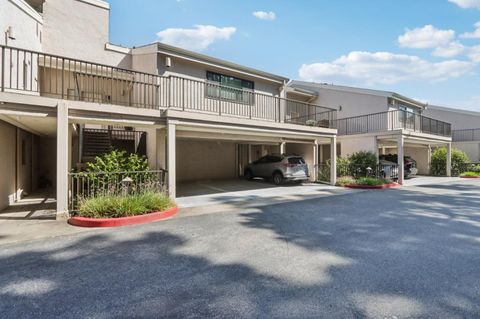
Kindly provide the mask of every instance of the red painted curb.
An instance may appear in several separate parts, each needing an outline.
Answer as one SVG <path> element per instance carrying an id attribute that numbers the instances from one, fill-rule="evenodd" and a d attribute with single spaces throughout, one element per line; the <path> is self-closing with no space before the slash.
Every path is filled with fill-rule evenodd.
<path id="1" fill-rule="evenodd" d="M 116 218 L 95 218 L 77 217 L 73 217 L 69 218 L 68 223 L 75 226 L 84 227 L 115 227 L 138 224 L 146 223 L 155 221 L 165 219 L 174 215 L 178 212 L 178 207 L 173 207 L 169 209 L 164 211 L 150 213 L 142 215 L 133 216 Z"/>
<path id="2" fill-rule="evenodd" d="M 460 176 L 460 178 L 473 179 L 480 179 L 480 176 Z"/>
<path id="3" fill-rule="evenodd" d="M 369 185 L 363 185 L 349 184 L 344 186 L 344 187 L 354 189 L 366 189 L 371 190 L 380 189 L 384 189 L 397 188 L 401 186 L 400 184 L 396 183 L 389 183 L 391 184 L 375 185 L 377 186 Z"/>

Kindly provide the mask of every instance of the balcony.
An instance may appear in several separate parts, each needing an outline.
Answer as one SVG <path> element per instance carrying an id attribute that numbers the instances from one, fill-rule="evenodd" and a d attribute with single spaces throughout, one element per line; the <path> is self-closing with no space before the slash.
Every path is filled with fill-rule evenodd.
<path id="1" fill-rule="evenodd" d="M 320 106 L 247 90 L 237 89 L 206 81 L 200 81 L 172 76 L 166 77 L 140 72 L 59 56 L 9 47 L 0 46 L 1 52 L 0 70 L 1 76 L 1 91 L 23 93 L 68 100 L 81 101 L 148 109 L 171 109 L 274 122 L 281 122 L 299 125 L 329 128 L 335 128 L 336 110 Z"/>
<path id="2" fill-rule="evenodd" d="M 398 110 L 377 113 L 353 117 L 340 119 L 337 122 L 338 135 L 348 135 L 399 130 L 401 129 L 420 133 L 449 137 L 452 135 L 451 124 L 414 113 Z"/>
<path id="3" fill-rule="evenodd" d="M 476 128 L 478 129 L 474 129 L 454 130 L 452 133 L 452 141 L 455 142 L 467 142 L 480 141 L 480 128 Z"/>

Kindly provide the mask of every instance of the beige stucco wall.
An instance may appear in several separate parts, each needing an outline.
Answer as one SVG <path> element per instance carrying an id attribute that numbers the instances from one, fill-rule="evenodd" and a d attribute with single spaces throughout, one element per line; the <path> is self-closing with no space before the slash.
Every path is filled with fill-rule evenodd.
<path id="1" fill-rule="evenodd" d="M 454 130 L 471 129 L 480 128 L 480 112 L 476 116 L 474 112 L 463 113 L 462 111 L 450 110 L 437 109 L 433 107 L 429 107 L 424 111 L 424 115 L 447 122 L 452 123 L 452 129 Z"/>
<path id="2" fill-rule="evenodd" d="M 189 140 L 177 139 L 176 148 L 176 166 L 177 182 L 193 181 L 200 180 L 205 180 L 228 179 L 236 177 L 236 154 L 235 149 L 236 145 L 234 142 L 199 140 Z"/>
<path id="3" fill-rule="evenodd" d="M 32 152 L 32 142 L 33 137 L 31 133 L 18 129 L 17 132 L 17 194 L 18 198 L 20 198 L 32 191 Z"/>
<path id="4" fill-rule="evenodd" d="M 99 5 L 77 0 L 47 0 L 44 5 L 44 27 L 43 46 L 44 52 L 100 63 L 117 66 L 130 67 L 131 63 L 130 57 L 123 53 L 105 50 L 105 47 L 109 40 L 109 9 Z"/>
<path id="5" fill-rule="evenodd" d="M 341 156 L 344 157 L 349 156 L 356 152 L 363 151 L 377 152 L 377 145 L 375 136 L 360 136 L 356 137 L 348 137 L 340 139 L 341 149 Z"/>
<path id="6" fill-rule="evenodd" d="M 13 203 L 15 191 L 15 153 L 16 131 L 15 127 L 2 121 L 0 121 L 0 171 L 0 210 L 8 206 L 11 201 Z"/>
<path id="7" fill-rule="evenodd" d="M 384 112 L 389 110 L 388 102 L 388 98 L 386 97 L 379 96 L 354 92 L 349 92 L 337 90 L 321 88 L 315 86 L 294 84 L 296 85 L 293 86 L 315 92 L 319 95 L 312 103 L 327 107 L 333 108 L 339 110 L 341 105 L 341 111 L 338 111 L 338 119 L 380 112 Z"/>
<path id="8" fill-rule="evenodd" d="M 189 78 L 195 80 L 202 81 L 206 81 L 206 72 L 210 71 L 233 76 L 246 80 L 254 81 L 255 92 L 278 96 L 280 93 L 280 84 L 270 82 L 250 76 L 230 71 L 224 70 L 223 69 L 192 62 L 172 57 L 171 59 L 172 63 L 171 67 L 165 67 L 165 60 L 166 56 L 162 54 L 158 54 L 158 74 L 167 76 L 170 75 Z"/>
<path id="9" fill-rule="evenodd" d="M 43 26 L 43 20 L 41 16 L 27 4 L 22 0 L 2 0 L 0 3 L 0 28 L 1 32 L 0 37 L 0 44 L 5 45 L 5 38 L 4 33 L 10 25 L 12 26 L 15 34 L 15 40 L 8 39 L 8 45 L 15 47 L 37 51 L 41 50 L 41 37 Z"/>
<path id="10" fill-rule="evenodd" d="M 480 162 L 480 143 L 476 142 L 454 142 L 456 143 L 452 143 L 453 148 L 455 148 L 464 151 L 472 162 Z"/>

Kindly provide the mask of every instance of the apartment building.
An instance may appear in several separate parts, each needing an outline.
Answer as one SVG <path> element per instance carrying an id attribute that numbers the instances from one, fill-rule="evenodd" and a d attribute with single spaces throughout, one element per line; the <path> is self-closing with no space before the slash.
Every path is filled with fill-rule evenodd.
<path id="1" fill-rule="evenodd" d="M 398 154 L 399 176 L 399 182 L 403 184 L 403 156 L 409 156 L 415 159 L 418 166 L 419 174 L 429 174 L 431 154 L 433 148 L 441 146 L 447 146 L 449 152 L 447 167 L 447 175 L 451 174 L 451 163 L 452 130 L 448 115 L 442 119 L 434 114 L 430 117 L 426 116 L 427 105 L 396 93 L 390 92 L 334 85 L 299 81 L 293 81 L 288 85 L 294 89 L 312 92 L 312 97 L 309 102 L 338 110 L 337 128 L 338 132 L 338 155 L 347 156 L 358 151 L 370 151 L 379 154 Z M 324 151 L 319 154 L 320 162 L 324 162 L 328 158 L 323 158 L 322 154 L 329 155 L 327 146 Z"/>
<path id="2" fill-rule="evenodd" d="M 480 163 L 480 112 L 471 111 L 430 105 L 424 113 L 428 116 L 434 117 L 444 121 L 449 121 L 452 125 L 452 143 L 453 147 L 464 151 L 472 162 Z"/>
<path id="3" fill-rule="evenodd" d="M 68 173 L 82 169 L 89 160 L 113 147 L 146 155 L 151 169 L 167 171 L 166 186 L 171 197 L 175 198 L 180 184 L 206 179 L 231 179 L 241 177 L 245 164 L 268 153 L 293 153 L 304 156 L 315 178 L 320 144 L 332 154 L 336 154 L 336 109 L 315 105 L 310 91 L 287 87 L 288 78 L 160 43 L 154 43 L 135 48 L 125 48 L 109 43 L 109 4 L 100 0 L 1 0 L 0 5 L 0 26 L 6 34 L 0 48 L 0 163 L 0 209 L 39 188 L 50 188 L 56 193 L 58 217 L 68 214 L 72 188 Z M 333 158 L 331 183 L 335 183 L 335 155 Z"/>

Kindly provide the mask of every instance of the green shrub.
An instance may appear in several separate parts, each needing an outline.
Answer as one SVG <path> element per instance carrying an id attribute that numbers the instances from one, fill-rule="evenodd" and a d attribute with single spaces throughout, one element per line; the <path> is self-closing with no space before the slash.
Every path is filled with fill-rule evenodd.
<path id="1" fill-rule="evenodd" d="M 173 207 L 174 203 L 170 200 L 166 194 L 157 192 L 144 192 L 144 193 L 122 196 L 124 195 L 110 195 L 88 198 L 80 200 L 79 207 L 77 215 L 82 217 L 99 218 L 111 218 L 131 216 L 140 215 L 163 210 Z"/>
<path id="2" fill-rule="evenodd" d="M 467 171 L 469 172 L 465 172 L 459 175 L 462 177 L 480 177 L 480 172 L 479 172 Z"/>
<path id="3" fill-rule="evenodd" d="M 143 171 L 149 171 L 148 163 L 147 159 L 137 154 L 131 154 L 127 155 L 125 151 L 112 150 L 111 152 L 102 155 L 95 158 L 95 162 L 91 163 L 87 163 L 86 171 L 90 173 L 103 172 L 108 172 Z"/>
<path id="4" fill-rule="evenodd" d="M 378 186 L 390 183 L 384 179 L 381 179 L 369 177 L 362 177 L 358 179 L 357 178 L 356 183 L 357 185 L 372 186 Z"/>
<path id="5" fill-rule="evenodd" d="M 480 165 L 477 165 L 473 167 L 470 169 L 471 172 L 480 173 Z"/>
<path id="6" fill-rule="evenodd" d="M 447 147 L 442 147 L 437 149 L 432 153 L 431 162 L 431 175 L 438 176 L 446 176 L 446 169 Z M 466 153 L 457 149 L 452 149 L 452 156 L 451 160 L 452 166 L 452 175 L 459 175 L 464 169 L 470 161 Z"/>
<path id="7" fill-rule="evenodd" d="M 338 158 L 337 156 L 337 176 L 341 177 L 350 175 L 350 159 L 347 157 L 343 157 L 339 156 Z"/>
<path id="8" fill-rule="evenodd" d="M 350 176 L 342 176 L 337 179 L 336 186 L 340 186 L 342 187 L 346 185 L 353 184 L 357 183 L 356 182 L 354 178 Z"/>

